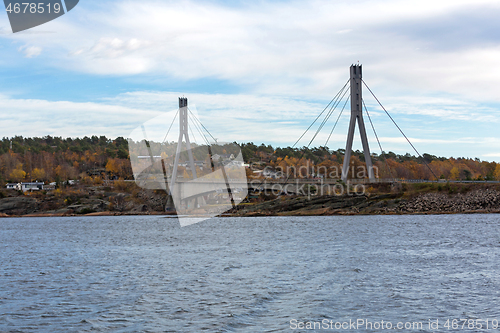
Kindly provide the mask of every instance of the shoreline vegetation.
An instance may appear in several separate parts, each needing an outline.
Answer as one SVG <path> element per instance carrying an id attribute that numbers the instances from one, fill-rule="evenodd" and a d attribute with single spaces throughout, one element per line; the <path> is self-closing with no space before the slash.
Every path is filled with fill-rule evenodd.
<path id="1" fill-rule="evenodd" d="M 164 191 L 147 190 L 139 188 L 133 180 L 127 140 L 121 137 L 112 140 L 103 136 L 64 139 L 60 137 L 27 138 L 17 137 L 0 139 L 0 216 L 136 215 L 151 214 L 170 215 L 176 212 L 164 212 L 168 197 Z M 379 155 L 373 154 L 372 158 L 378 177 L 403 180 L 393 183 L 365 184 L 363 194 L 315 196 L 297 196 L 254 193 L 223 216 L 305 215 L 404 214 L 480 213 L 500 212 L 500 183 L 456 183 L 447 181 L 500 181 L 500 163 L 483 161 L 469 158 L 446 158 L 427 154 L 417 157 L 408 154 L 402 155 L 389 152 Z M 281 148 L 263 144 L 244 143 L 239 145 L 244 159 L 248 166 L 245 170 L 249 181 L 292 177 L 289 181 L 296 179 L 338 179 L 342 164 L 344 149 L 332 150 L 327 147 L 309 148 Z M 41 181 L 47 186 L 47 190 L 28 192 L 6 189 L 7 183 Z M 363 170 L 365 166 L 363 152 L 354 151 L 351 158 L 352 170 Z M 405 179 L 424 180 L 433 179 L 433 173 L 441 180 L 437 183 L 404 183 Z M 365 173 L 351 172 L 349 177 L 366 178 Z M 191 173 L 187 168 L 179 165 L 179 175 Z"/>
<path id="2" fill-rule="evenodd" d="M 500 184 L 482 183 L 386 183 L 384 184 L 370 184 L 364 193 L 354 193 L 350 195 L 296 196 L 278 196 L 261 193 L 258 198 L 245 200 L 222 216 L 244 217 L 249 216 L 313 216 L 336 215 L 387 215 L 432 214 L 483 213 L 500 213 Z M 132 215 L 175 215 L 175 211 L 164 211 L 168 198 L 164 191 L 146 190 L 138 188 L 133 182 L 118 182 L 113 186 L 73 186 L 45 193 L 33 192 L 28 195 L 12 190 L 0 190 L 0 217 L 101 216 Z M 203 214 L 202 210 L 198 213 Z"/>

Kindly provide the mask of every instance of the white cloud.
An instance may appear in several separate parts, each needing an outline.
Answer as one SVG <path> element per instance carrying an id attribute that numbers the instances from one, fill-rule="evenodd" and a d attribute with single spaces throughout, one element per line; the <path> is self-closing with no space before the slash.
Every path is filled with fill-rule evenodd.
<path id="1" fill-rule="evenodd" d="M 206 94 L 194 93 L 187 95 L 190 105 L 196 104 L 199 116 L 203 123 L 221 139 L 227 141 L 258 141 L 278 143 L 282 145 L 292 145 L 323 109 L 325 105 L 321 103 L 286 98 L 245 94 Z M 444 124 L 450 128 L 462 124 L 480 123 L 489 118 L 490 123 L 498 122 L 494 116 L 494 109 L 484 107 L 480 116 L 478 110 L 471 112 L 471 104 L 449 98 L 437 98 L 433 99 L 408 97 L 409 101 L 420 113 L 413 113 L 403 108 L 397 109 L 400 105 L 394 103 L 389 110 L 404 131 L 410 128 L 413 135 L 412 142 L 436 146 L 471 144 L 496 146 L 500 140 L 490 137 L 464 137 L 462 132 L 453 137 L 441 138 Z M 106 100 L 106 103 L 152 110 L 176 109 L 177 98 L 183 93 L 167 92 L 133 92 L 118 95 L 114 98 Z M 384 112 L 370 111 L 378 133 L 382 142 L 408 144 Z M 332 147 L 345 145 L 345 140 L 349 118 L 349 111 L 345 110 L 330 141 Z M 339 114 L 340 104 L 314 142 L 316 146 L 324 144 Z M 318 125 L 323 120 L 322 116 L 298 145 L 306 145 L 312 137 Z M 406 113 L 426 116 L 427 120 L 423 120 L 418 124 L 414 124 L 414 119 L 408 120 L 402 117 Z M 452 109 L 437 112 L 433 109 L 441 106 Z M 367 130 L 371 136 L 372 130 L 366 118 Z M 376 143 L 375 138 L 371 137 L 371 142 Z M 415 133 L 422 136 L 415 138 Z M 384 132 L 394 136 L 389 137 Z"/>
<path id="2" fill-rule="evenodd" d="M 68 15 L 22 34 L 5 34 L 0 37 L 12 39 L 15 52 L 19 51 L 52 68 L 91 74 L 95 80 L 102 76 L 136 75 L 142 80 L 163 77 L 181 81 L 188 91 L 202 91 L 188 96 L 198 106 L 202 120 L 225 140 L 276 142 L 285 145 L 291 145 L 324 106 L 323 101 L 332 97 L 348 79 L 348 67 L 359 60 L 364 66 L 364 78 L 387 108 L 408 126 L 413 126 L 421 137 L 411 134 L 425 147 L 472 145 L 481 139 L 462 140 L 459 133 L 452 137 L 435 134 L 427 138 L 431 127 L 414 119 L 436 122 L 443 132 L 459 122 L 497 126 L 500 79 L 500 40 L 496 20 L 477 20 L 476 12 L 500 13 L 499 1 L 435 0 L 409 1 L 382 0 L 374 1 L 315 1 L 268 2 L 264 1 L 231 6 L 197 1 L 168 2 L 148 1 L 111 1 L 99 5 L 83 2 Z M 135 92 L 122 94 L 99 103 L 50 102 L 38 100 L 3 99 L 2 109 L 13 110 L 3 124 L 14 136 L 27 118 L 37 122 L 33 133 L 76 136 L 90 133 L 126 136 L 132 127 L 161 111 L 174 109 L 179 93 Z M 211 87 L 189 88 L 190 80 L 205 79 L 225 81 L 241 94 L 205 94 Z M 345 128 L 343 123 L 338 125 L 342 134 L 334 134 L 335 145 L 343 146 Z M 384 135 L 387 144 L 403 144 Z M 481 137 L 481 129 L 467 136 Z M 45 30 L 58 31 L 51 34 L 34 33 Z M 383 114 L 374 110 L 370 113 L 376 118 Z M 452 23 L 452 39 L 446 25 Z M 320 134 L 321 140 L 326 140 L 326 134 Z M 472 25 L 466 18 L 475 18 Z M 368 103 L 369 97 L 366 90 L 364 96 Z"/>
<path id="3" fill-rule="evenodd" d="M 115 1 L 104 4 L 98 11 L 82 3 L 68 18 L 53 21 L 49 27 L 59 33 L 45 36 L 25 34 L 9 36 L 16 39 L 39 42 L 50 55 L 52 66 L 101 75 L 157 74 L 185 80 L 210 77 L 249 87 L 255 93 L 313 98 L 329 96 L 347 79 L 349 64 L 359 61 L 365 65 L 365 77 L 375 88 L 395 94 L 401 85 L 416 92 L 441 91 L 463 95 L 469 99 L 473 98 L 500 101 L 500 95 L 496 93 L 496 87 L 500 85 L 500 66 L 496 60 L 500 55 L 500 48 L 494 43 L 479 44 L 474 40 L 463 39 L 464 49 L 437 50 L 429 48 L 422 36 L 414 36 L 413 30 L 398 29 L 408 21 L 425 23 L 452 15 L 466 15 L 470 8 L 500 10 L 497 1 L 396 1 L 392 0 L 372 1 L 343 1 L 335 2 L 318 0 L 311 2 L 261 2 L 229 7 L 217 4 L 192 1 L 162 3 L 155 1 Z M 476 22 L 474 27 L 464 24 L 457 28 L 457 34 L 464 34 L 471 29 L 484 30 L 490 28 L 487 23 Z M 439 36 L 440 30 L 432 32 Z"/>
<path id="4" fill-rule="evenodd" d="M 118 38 L 100 38 L 95 44 L 88 52 L 92 56 L 98 58 L 117 58 L 123 56 L 127 53 L 131 53 L 150 44 L 146 41 L 143 41 L 133 38 L 127 40 L 123 40 Z M 74 55 L 80 55 L 82 52 L 79 53 Z"/>
<path id="5" fill-rule="evenodd" d="M 66 101 L 51 101 L 31 99 L 16 99 L 0 95 L 0 109 L 4 110 L 0 116 L 4 136 L 24 135 L 29 137 L 50 135 L 68 137 L 80 137 L 93 135 L 120 136 L 127 137 L 131 131 L 152 118 L 163 115 L 162 124 L 158 124 L 159 132 L 149 140 L 162 140 L 174 118 L 177 106 L 177 99 L 183 93 L 167 92 L 130 92 L 98 102 L 79 103 Z M 216 94 L 188 94 L 190 109 L 196 112 L 197 116 L 214 137 L 220 141 L 231 142 L 247 142 L 252 141 L 258 144 L 262 142 L 276 146 L 291 146 L 325 106 L 318 103 L 275 97 L 238 94 L 234 95 Z M 407 134 L 419 151 L 442 156 L 482 156 L 496 158 L 490 151 L 500 151 L 500 140 L 494 137 L 475 135 L 469 132 L 467 138 L 461 133 L 452 137 L 441 137 L 435 133 L 440 131 L 439 121 L 437 128 L 430 131 L 424 130 L 429 126 L 424 123 Z M 376 126 L 384 151 L 392 150 L 398 153 L 413 152 L 403 137 L 393 127 L 391 132 L 377 120 Z M 345 147 L 345 143 L 349 116 L 347 111 L 339 123 L 327 146 L 335 149 Z M 339 111 L 337 111 L 313 143 L 313 146 L 324 145 Z M 367 120 L 365 120 L 372 152 L 379 153 L 379 149 Z M 316 129 L 316 124 L 296 146 L 301 147 L 308 144 Z M 203 141 L 191 118 L 192 139 L 198 142 Z M 175 122 L 167 140 L 172 141 L 177 140 L 177 122 Z M 398 123 L 406 131 L 413 123 L 404 119 Z M 362 149 L 357 132 L 354 141 L 354 149 Z M 448 127 L 460 124 L 460 120 L 448 120 Z"/>
<path id="6" fill-rule="evenodd" d="M 0 107 L 3 111 L 0 116 L 3 135 L 8 136 L 22 135 L 30 137 L 50 135 L 68 137 L 94 135 L 126 136 L 130 130 L 142 122 L 160 113 L 148 110 L 130 108 L 122 106 L 94 103 L 78 103 L 66 101 L 51 101 L 32 99 L 15 99 L 0 95 Z"/>
<path id="7" fill-rule="evenodd" d="M 478 105 L 476 101 L 468 101 L 458 97 L 444 97 L 422 96 L 415 96 L 407 95 L 398 97 L 388 96 L 384 96 L 383 101 L 383 105 L 390 113 L 395 114 L 418 115 L 435 118 L 440 118 L 445 121 L 448 120 L 454 120 L 469 121 L 479 123 L 496 123 L 500 122 L 498 105 Z M 371 111 L 372 109 L 383 111 L 374 98 L 366 91 L 363 98 L 369 107 L 370 115 L 378 116 L 378 113 Z"/>
<path id="8" fill-rule="evenodd" d="M 42 51 L 42 48 L 35 46 L 29 46 L 25 45 L 25 46 L 20 47 L 19 46 L 18 51 L 24 53 L 25 57 L 27 58 L 31 58 L 36 57 L 40 55 Z"/>

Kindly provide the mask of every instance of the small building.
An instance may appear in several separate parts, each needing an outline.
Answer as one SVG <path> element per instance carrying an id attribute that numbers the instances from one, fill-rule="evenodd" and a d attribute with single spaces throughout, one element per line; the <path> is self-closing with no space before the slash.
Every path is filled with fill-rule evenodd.
<path id="1" fill-rule="evenodd" d="M 223 160 L 232 160 L 236 157 L 232 154 L 216 154 L 212 155 L 212 160 L 216 161 Z"/>
<path id="2" fill-rule="evenodd" d="M 20 190 L 22 190 L 24 192 L 30 191 L 34 191 L 43 190 L 44 186 L 44 183 L 42 182 L 29 182 L 25 183 L 21 183 L 17 185 L 20 185 Z"/>
<path id="3" fill-rule="evenodd" d="M 245 164 L 244 161 L 237 160 L 233 160 L 231 161 L 226 165 L 230 166 L 247 167 L 251 166 L 249 164 Z"/>
<path id="4" fill-rule="evenodd" d="M 282 172 L 270 169 L 266 167 L 264 170 L 254 170 L 253 173 L 259 175 L 257 176 L 262 176 L 266 178 L 276 179 L 283 178 L 284 176 Z"/>
<path id="5" fill-rule="evenodd" d="M 10 183 L 6 185 L 7 190 L 8 189 L 21 190 L 24 191 L 22 192 L 43 190 L 44 188 L 44 183 L 42 182 L 25 182 L 21 183 Z"/>

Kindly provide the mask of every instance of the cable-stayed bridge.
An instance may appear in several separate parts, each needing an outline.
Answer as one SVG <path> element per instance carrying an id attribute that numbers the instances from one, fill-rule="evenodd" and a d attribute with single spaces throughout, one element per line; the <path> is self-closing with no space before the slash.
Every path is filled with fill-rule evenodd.
<path id="1" fill-rule="evenodd" d="M 286 179 L 255 179 L 247 181 L 244 163 L 239 147 L 220 144 L 189 108 L 187 98 L 179 98 L 179 108 L 165 136 L 165 141 L 173 126 L 175 120 L 179 115 L 179 135 L 174 154 L 167 151 L 165 146 L 160 145 L 160 151 L 153 151 L 144 126 L 142 126 L 143 141 L 129 141 L 129 145 L 136 145 L 135 152 L 131 148 L 131 160 L 136 182 L 142 187 L 166 190 L 174 200 L 177 211 L 182 207 L 194 207 L 207 206 L 207 202 L 223 194 L 222 200 L 228 209 L 235 206 L 248 191 L 273 191 L 273 193 L 304 194 L 305 187 L 309 192 L 313 186 L 315 193 L 328 194 L 334 189 L 342 187 L 346 184 L 389 183 L 401 181 L 395 178 L 385 158 L 385 164 L 390 174 L 389 178 L 380 179 L 374 169 L 366 128 L 364 114 L 368 117 L 369 123 L 374 133 L 382 157 L 384 157 L 384 152 L 363 97 L 363 87 L 366 88 L 417 154 L 423 161 L 434 178 L 439 181 L 434 172 L 363 79 L 361 65 L 351 65 L 349 79 L 330 102 L 314 120 L 293 145 L 292 149 L 311 132 L 312 137 L 305 148 L 311 147 L 336 110 L 341 109 L 324 145 L 326 147 L 349 100 L 350 102 L 350 120 L 347 132 L 346 146 L 340 179 L 307 178 L 293 177 L 291 173 L 285 172 Z M 356 124 L 360 134 L 366 171 L 365 176 L 360 179 L 355 177 L 351 164 L 352 149 Z M 192 145 L 190 141 L 196 131 L 204 141 L 203 145 Z M 316 125 L 316 131 L 311 130 Z"/>

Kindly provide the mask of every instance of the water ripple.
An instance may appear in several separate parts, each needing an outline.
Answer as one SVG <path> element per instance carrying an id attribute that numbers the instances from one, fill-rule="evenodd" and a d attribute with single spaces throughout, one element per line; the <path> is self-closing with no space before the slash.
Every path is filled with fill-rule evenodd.
<path id="1" fill-rule="evenodd" d="M 338 321 L 361 318 L 389 321 L 426 321 L 430 318 L 500 318 L 496 300 L 500 294 L 500 264 L 499 220 L 497 215 L 452 215 L 438 216 L 216 218 L 181 229 L 174 219 L 150 216 L 132 217 L 21 218 L 0 220 L 1 267 L 0 274 L 0 332 L 262 332 L 290 332 L 290 320 L 309 321 L 333 320 Z"/>

